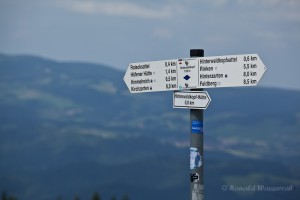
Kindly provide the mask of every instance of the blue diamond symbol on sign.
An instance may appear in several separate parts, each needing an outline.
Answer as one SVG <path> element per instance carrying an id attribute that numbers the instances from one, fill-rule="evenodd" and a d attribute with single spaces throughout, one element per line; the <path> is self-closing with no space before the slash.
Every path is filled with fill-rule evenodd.
<path id="1" fill-rule="evenodd" d="M 183 77 L 185 80 L 189 80 L 191 77 L 189 75 L 185 75 L 187 76 Z"/>

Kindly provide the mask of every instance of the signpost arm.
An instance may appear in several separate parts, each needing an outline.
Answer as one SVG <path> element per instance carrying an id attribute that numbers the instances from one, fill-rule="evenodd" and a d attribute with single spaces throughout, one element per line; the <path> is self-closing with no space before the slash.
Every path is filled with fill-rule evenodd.
<path id="1" fill-rule="evenodd" d="M 203 170 L 204 165 L 203 154 L 204 156 L 203 147 L 203 109 L 191 109 L 190 112 L 190 200 L 204 200 L 204 191 Z M 204 57 L 204 49 L 190 49 L 190 57 Z M 203 91 L 203 89 L 193 89 L 199 91 Z"/>

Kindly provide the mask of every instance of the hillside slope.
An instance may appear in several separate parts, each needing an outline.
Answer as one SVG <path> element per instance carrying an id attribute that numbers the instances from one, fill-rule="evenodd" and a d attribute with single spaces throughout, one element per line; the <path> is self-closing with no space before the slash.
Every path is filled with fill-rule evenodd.
<path id="1" fill-rule="evenodd" d="M 130 94 L 123 81 L 124 73 L 105 66 L 95 64 L 58 62 L 32 56 L 11 56 L 0 54 L 0 190 L 13 194 L 20 199 L 53 199 L 60 195 L 64 199 L 70 199 L 77 195 L 87 200 L 96 191 L 100 192 L 106 199 L 115 193 L 119 197 L 127 193 L 133 200 L 144 199 L 180 199 L 188 197 L 189 175 L 188 165 L 189 157 L 189 110 L 172 109 L 172 93 Z M 207 90 L 213 100 L 205 114 L 205 166 L 206 194 L 208 198 L 254 199 L 295 199 L 300 194 L 298 190 L 278 193 L 256 192 L 225 192 L 220 189 L 222 185 L 250 185 L 260 184 L 286 186 L 299 186 L 300 131 L 300 92 L 256 87 L 258 88 L 228 88 Z"/>

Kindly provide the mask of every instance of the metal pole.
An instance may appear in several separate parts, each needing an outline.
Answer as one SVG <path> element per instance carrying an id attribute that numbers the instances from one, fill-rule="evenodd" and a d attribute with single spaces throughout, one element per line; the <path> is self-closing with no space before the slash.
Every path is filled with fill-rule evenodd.
<path id="1" fill-rule="evenodd" d="M 190 168 L 190 200 L 204 200 L 204 191 L 203 170 L 204 161 L 203 158 L 203 121 L 203 110 L 195 109 L 191 109 L 190 112 Z M 204 57 L 204 49 L 190 49 L 190 57 Z M 203 89 L 194 89 L 198 91 L 203 91 Z"/>

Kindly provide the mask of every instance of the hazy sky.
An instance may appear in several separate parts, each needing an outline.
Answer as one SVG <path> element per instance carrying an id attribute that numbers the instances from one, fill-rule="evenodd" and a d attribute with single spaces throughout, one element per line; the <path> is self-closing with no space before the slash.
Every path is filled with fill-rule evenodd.
<path id="1" fill-rule="evenodd" d="M 11 54 L 32 54 L 63 61 L 85 61 L 106 64 L 125 71 L 131 62 L 171 59 L 183 57 L 189 57 L 189 48 L 204 48 L 206 56 L 258 53 L 268 69 L 259 85 L 271 87 L 280 87 L 300 90 L 300 0 L 153 0 L 149 1 L 143 0 L 0 0 L 0 52 Z"/>

